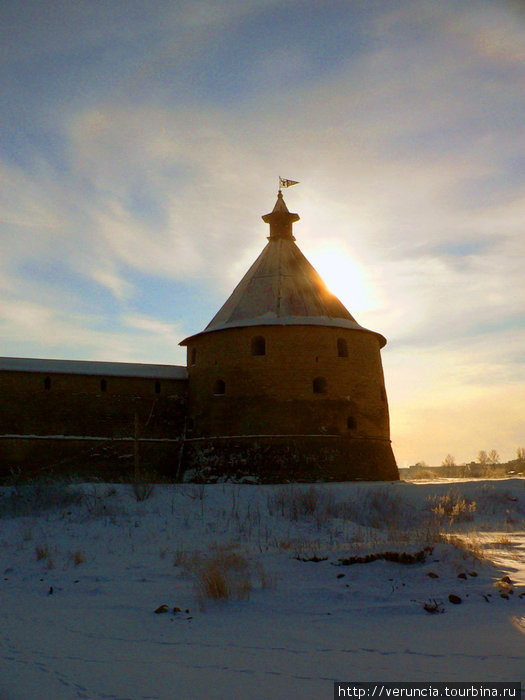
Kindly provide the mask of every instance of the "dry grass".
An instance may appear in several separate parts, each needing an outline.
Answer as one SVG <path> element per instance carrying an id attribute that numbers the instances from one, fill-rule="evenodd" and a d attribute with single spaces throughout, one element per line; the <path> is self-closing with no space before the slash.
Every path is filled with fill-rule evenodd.
<path id="1" fill-rule="evenodd" d="M 336 500 L 333 491 L 314 486 L 308 488 L 292 485 L 280 489 L 271 494 L 266 501 L 270 516 L 279 515 L 293 522 L 305 520 L 315 523 L 318 530 L 331 526 L 332 522 L 336 519 L 344 523 L 352 523 L 369 528 L 396 529 L 400 532 L 406 531 L 408 525 L 415 525 L 415 514 L 412 507 L 386 489 L 379 489 L 365 493 L 359 498 L 347 500 Z"/>
<path id="2" fill-rule="evenodd" d="M 253 562 L 244 554 L 236 549 L 236 545 L 226 544 L 213 546 L 206 554 L 198 552 L 190 554 L 181 550 L 176 555 L 176 562 L 184 567 L 184 573 L 190 576 L 193 581 L 195 592 L 200 609 L 204 610 L 208 602 L 222 602 L 230 600 L 248 600 L 254 587 L 253 580 L 258 579 L 260 590 L 275 587 L 275 578 L 272 574 L 268 573 L 260 562 Z"/>
<path id="3" fill-rule="evenodd" d="M 35 548 L 35 556 L 37 561 L 41 561 L 46 563 L 46 568 L 50 569 L 54 569 L 55 566 L 54 561 L 49 548 L 46 544 L 42 546 L 38 545 Z"/>
<path id="4" fill-rule="evenodd" d="M 287 486 L 272 493 L 267 500 L 267 507 L 270 515 L 278 514 L 287 519 L 296 522 L 303 518 L 310 518 L 315 514 L 319 514 L 321 510 L 325 511 L 329 510 L 334 498 L 330 498 L 331 494 L 324 493 L 319 489 L 312 486 L 306 489 L 295 486 Z"/>
<path id="5" fill-rule="evenodd" d="M 465 535 L 449 534 L 442 533 L 441 538 L 443 542 L 452 545 L 461 555 L 463 559 L 471 558 L 477 561 L 483 561 L 487 559 L 487 556 L 484 548 L 479 538 L 474 534 Z"/>
<path id="6" fill-rule="evenodd" d="M 134 495 L 137 502 L 143 502 L 149 499 L 153 494 L 156 485 L 145 476 L 143 477 L 138 477 L 132 482 L 131 487 Z"/>
<path id="7" fill-rule="evenodd" d="M 46 559 L 50 556 L 50 552 L 48 546 L 46 545 L 40 546 L 42 545 L 37 545 L 35 548 L 35 556 L 37 561 L 42 561 L 40 560 Z"/>
<path id="8" fill-rule="evenodd" d="M 458 492 L 452 490 L 441 496 L 435 496 L 429 499 L 430 503 L 430 509 L 437 517 L 442 522 L 447 521 L 451 524 L 455 522 L 473 521 L 477 506 L 476 501 L 471 501 L 461 496 Z"/>
<path id="9" fill-rule="evenodd" d="M 225 548 L 221 548 L 204 556 L 198 555 L 186 562 L 186 567 L 191 574 L 194 582 L 196 594 L 200 609 L 204 609 L 207 601 L 224 601 L 230 599 L 240 600 L 249 598 L 252 588 L 251 575 L 249 563 L 245 556 L 237 552 Z"/>
<path id="10" fill-rule="evenodd" d="M 82 551 L 80 550 L 76 550 L 78 551 L 73 552 L 71 556 L 74 564 L 77 566 L 85 562 L 85 557 Z"/>

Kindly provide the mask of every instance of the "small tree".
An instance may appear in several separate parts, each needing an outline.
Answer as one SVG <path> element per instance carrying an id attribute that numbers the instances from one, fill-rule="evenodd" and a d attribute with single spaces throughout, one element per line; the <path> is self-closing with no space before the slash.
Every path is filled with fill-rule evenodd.
<path id="1" fill-rule="evenodd" d="M 481 465 L 485 465 L 489 462 L 489 458 L 486 451 L 484 450 L 480 450 L 482 451 L 479 451 L 477 459 L 478 461 Z"/>
<path id="2" fill-rule="evenodd" d="M 449 453 L 446 456 L 442 462 L 442 466 L 447 467 L 451 467 L 456 466 L 456 464 L 455 457 Z"/>
<path id="3" fill-rule="evenodd" d="M 525 461 L 525 447 L 518 447 L 516 451 L 516 456 L 517 460 L 521 461 Z"/>
<path id="4" fill-rule="evenodd" d="M 489 451 L 488 456 L 489 463 L 493 465 L 497 464 L 500 462 L 500 458 L 498 452 L 494 449 L 493 449 Z"/>

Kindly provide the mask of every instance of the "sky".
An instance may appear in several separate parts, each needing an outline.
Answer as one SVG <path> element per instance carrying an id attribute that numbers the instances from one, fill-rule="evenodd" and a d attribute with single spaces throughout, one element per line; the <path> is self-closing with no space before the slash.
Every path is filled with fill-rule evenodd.
<path id="1" fill-rule="evenodd" d="M 185 352 L 178 342 L 205 327 L 264 246 L 268 232 L 260 217 L 274 207 L 279 175 L 301 183 L 285 191 L 285 201 L 302 219 L 293 227 L 299 247 L 360 324 L 385 335 L 388 342 L 382 353 L 390 410 L 393 447 L 400 467 L 420 461 L 439 465 L 449 452 L 460 462 L 474 460 L 480 450 L 496 449 L 504 461 L 525 443 L 525 4 L 519 0 L 331 0 L 213 0 L 2 0 L 0 16 L 0 355 L 10 356 L 185 364 Z"/>

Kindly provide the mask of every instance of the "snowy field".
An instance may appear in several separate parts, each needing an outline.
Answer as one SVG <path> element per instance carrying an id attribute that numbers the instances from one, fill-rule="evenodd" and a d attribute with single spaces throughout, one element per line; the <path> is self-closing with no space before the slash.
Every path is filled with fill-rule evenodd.
<path id="1" fill-rule="evenodd" d="M 333 698 L 333 681 L 525 681 L 525 479 L 506 479 L 493 481 L 364 483 L 262 486 L 227 484 L 156 485 L 150 494 L 147 487 L 122 484 L 49 484 L 0 488 L 0 700 L 67 700 L 71 698 L 138 699 L 248 698 Z"/>

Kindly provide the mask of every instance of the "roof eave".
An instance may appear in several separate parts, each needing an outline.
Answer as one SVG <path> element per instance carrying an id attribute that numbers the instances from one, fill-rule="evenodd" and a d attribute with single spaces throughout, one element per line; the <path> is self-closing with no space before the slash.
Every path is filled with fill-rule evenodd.
<path id="1" fill-rule="evenodd" d="M 375 331 L 363 327 L 356 323 L 355 324 L 345 323 L 346 319 L 332 319 L 332 323 L 323 322 L 310 318 L 302 318 L 292 319 L 289 318 L 285 319 L 276 319 L 275 321 L 253 322 L 241 322 L 237 324 L 233 323 L 202 331 L 186 338 L 178 344 L 181 346 L 186 346 L 197 338 L 213 333 L 243 328 L 259 328 L 281 326 L 296 326 L 329 327 L 336 328 L 370 334 L 375 336 L 379 342 L 380 348 L 383 348 L 387 343 L 386 338 L 381 334 Z"/>

